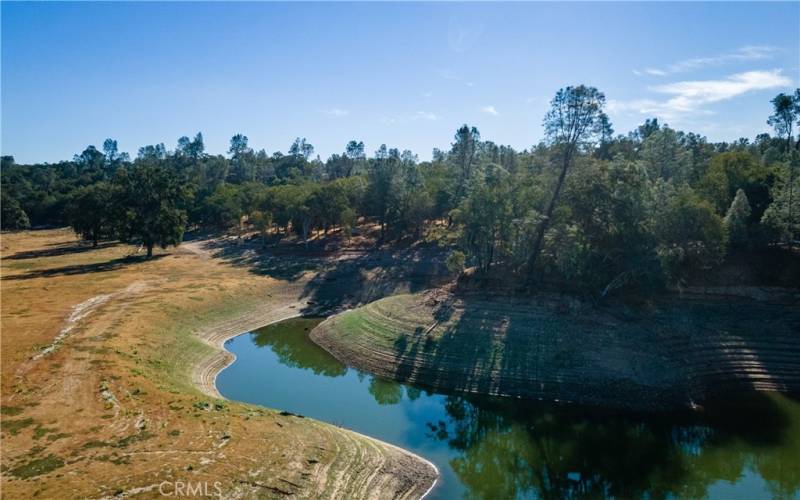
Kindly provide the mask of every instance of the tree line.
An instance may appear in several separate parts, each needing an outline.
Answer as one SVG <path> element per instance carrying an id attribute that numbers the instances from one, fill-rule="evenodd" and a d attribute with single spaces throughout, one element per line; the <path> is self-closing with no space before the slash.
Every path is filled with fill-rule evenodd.
<path id="1" fill-rule="evenodd" d="M 607 295 L 621 288 L 654 289 L 720 265 L 728 256 L 793 245 L 800 234 L 800 183 L 796 174 L 800 160 L 800 139 L 794 140 L 794 126 L 800 124 L 800 92 L 775 96 L 767 122 L 776 132 L 730 143 L 711 143 L 698 134 L 681 132 L 650 118 L 632 132 L 616 135 L 604 110 L 605 97 L 598 89 L 581 85 L 558 90 L 543 121 L 546 139 L 523 152 L 482 138 L 476 127 L 459 127 L 449 148 L 433 150 L 432 160 L 420 162 L 415 154 L 382 145 L 369 156 L 362 141 L 351 140 L 342 152 L 322 161 L 305 138 L 297 138 L 286 153 L 252 149 L 245 135 L 232 136 L 227 156 L 206 153 L 202 134 L 180 138 L 172 151 L 162 144 L 143 146 L 134 159 L 119 151 L 115 140 L 107 139 L 100 150 L 91 145 L 71 160 L 52 164 L 19 165 L 9 156 L 2 156 L 2 229 L 68 225 L 92 243 L 112 239 L 143 244 L 151 256 L 154 246 L 178 245 L 187 227 L 260 231 L 264 241 L 294 233 L 307 243 L 312 232 L 340 231 L 347 237 L 361 221 L 379 225 L 381 241 L 427 239 L 452 248 L 447 264 L 456 272 L 470 266 L 478 276 L 502 275 L 507 281 L 528 285 L 550 279 Z"/>

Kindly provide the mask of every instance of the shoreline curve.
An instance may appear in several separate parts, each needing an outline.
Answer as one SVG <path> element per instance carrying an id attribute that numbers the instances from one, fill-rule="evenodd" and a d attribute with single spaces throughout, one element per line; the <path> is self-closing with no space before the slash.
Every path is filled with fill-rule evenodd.
<path id="1" fill-rule="evenodd" d="M 227 400 L 219 391 L 216 385 L 217 378 L 220 373 L 235 362 L 236 356 L 225 348 L 224 344 L 231 339 L 269 325 L 290 319 L 308 315 L 302 311 L 309 303 L 302 301 L 296 301 L 277 308 L 273 308 L 263 311 L 254 311 L 241 317 L 209 327 L 198 333 L 199 338 L 208 345 L 215 349 L 212 355 L 195 366 L 192 377 L 194 385 L 203 393 L 210 397 Z M 347 428 L 337 427 L 339 430 L 353 434 L 396 450 L 429 466 L 434 472 L 434 481 L 419 498 L 422 500 L 428 496 L 439 483 L 440 475 L 438 467 L 430 461 L 402 447 L 378 439 Z M 320 421 L 324 424 L 333 425 L 328 423 Z"/>

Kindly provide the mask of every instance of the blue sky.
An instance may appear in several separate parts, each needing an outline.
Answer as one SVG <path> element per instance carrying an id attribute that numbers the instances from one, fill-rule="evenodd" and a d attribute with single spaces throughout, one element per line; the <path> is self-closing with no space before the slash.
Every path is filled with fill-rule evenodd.
<path id="1" fill-rule="evenodd" d="M 161 142 L 173 149 L 178 137 L 203 131 L 209 153 L 225 153 L 231 135 L 244 132 L 253 148 L 285 151 L 296 136 L 306 136 L 323 158 L 342 150 L 349 139 L 363 140 L 371 154 L 382 142 L 429 158 L 433 147 L 447 148 L 459 124 L 477 125 L 483 138 L 523 149 L 542 139 L 541 120 L 556 89 L 580 82 L 598 87 L 609 99 L 608 111 L 616 132 L 625 133 L 653 115 L 677 128 L 700 133 L 712 140 L 732 140 L 768 130 L 769 100 L 780 91 L 791 91 L 800 81 L 800 3 L 317 3 L 2 3 L 2 154 L 13 154 L 19 162 L 69 160 L 89 143 L 99 146 L 106 137 L 118 139 L 121 149 L 135 154 L 139 146 Z"/>

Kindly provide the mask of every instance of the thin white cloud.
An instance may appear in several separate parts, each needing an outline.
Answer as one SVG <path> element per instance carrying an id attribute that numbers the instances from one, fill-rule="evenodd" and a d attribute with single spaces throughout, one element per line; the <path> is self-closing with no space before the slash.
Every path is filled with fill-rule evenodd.
<path id="1" fill-rule="evenodd" d="M 438 115 L 432 112 L 424 111 L 417 111 L 414 115 L 412 119 L 421 119 L 433 121 L 440 119 Z"/>
<path id="2" fill-rule="evenodd" d="M 381 123 L 388 124 L 392 124 L 419 120 L 434 121 L 439 120 L 442 116 L 430 111 L 416 111 L 416 112 L 390 116 L 384 116 L 380 118 Z"/>
<path id="3" fill-rule="evenodd" d="M 722 80 L 710 80 L 682 81 L 653 87 L 654 91 L 674 96 L 667 102 L 675 109 L 681 111 L 689 111 L 699 106 L 733 98 L 752 91 L 771 89 L 788 86 L 792 83 L 791 79 L 782 74 L 781 70 L 771 71 L 751 71 L 732 75 Z"/>
<path id="4" fill-rule="evenodd" d="M 345 116 L 349 115 L 349 110 L 342 109 L 338 108 L 330 108 L 326 109 L 320 110 L 321 113 L 328 114 L 328 115 L 340 117 L 341 116 Z"/>
<path id="5" fill-rule="evenodd" d="M 739 62 L 771 59 L 780 49 L 776 47 L 761 45 L 750 45 L 741 47 L 733 51 L 715 56 L 691 58 L 679 61 L 662 68 L 657 68 L 651 67 L 640 71 L 634 69 L 634 73 L 638 75 L 645 74 L 656 76 L 666 76 L 672 74 L 681 73 L 712 66 L 719 66 L 727 64 Z"/>
<path id="6" fill-rule="evenodd" d="M 499 116 L 499 113 L 494 106 L 490 105 L 481 108 L 481 111 L 488 114 L 495 116 Z"/>
<path id="7" fill-rule="evenodd" d="M 646 68 L 643 73 L 655 76 L 665 76 L 668 74 L 666 71 L 655 68 Z"/>
<path id="8" fill-rule="evenodd" d="M 667 100 L 651 99 L 641 99 L 629 101 L 608 100 L 606 109 L 611 113 L 629 112 L 658 117 L 668 120 L 673 120 L 692 115 L 712 114 L 705 106 L 735 98 L 750 92 L 791 86 L 792 81 L 779 70 L 771 71 L 750 71 L 731 75 L 723 79 L 711 80 L 695 80 L 681 81 L 649 87 L 651 91 L 668 96 Z"/>

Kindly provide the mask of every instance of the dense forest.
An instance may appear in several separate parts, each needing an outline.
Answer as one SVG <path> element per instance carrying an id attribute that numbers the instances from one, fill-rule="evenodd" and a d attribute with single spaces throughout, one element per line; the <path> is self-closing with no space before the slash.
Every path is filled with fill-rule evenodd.
<path id="1" fill-rule="evenodd" d="M 773 98 L 773 115 L 765 117 L 775 133 L 729 143 L 710 143 L 700 135 L 675 130 L 653 118 L 626 135 L 615 135 L 604 109 L 605 95 L 590 86 L 561 88 L 544 119 L 545 141 L 521 152 L 482 138 L 476 127 L 461 126 L 448 150 L 434 149 L 431 161 L 420 162 L 415 154 L 382 145 L 369 157 L 362 141 L 350 141 L 343 152 L 322 161 L 306 139 L 298 138 L 285 153 L 252 150 L 245 135 L 232 136 L 227 156 L 206 154 L 202 134 L 179 138 L 174 151 L 160 144 L 141 147 L 134 160 L 118 150 L 117 142 L 108 138 L 99 149 L 91 145 L 71 160 L 52 164 L 20 165 L 10 156 L 2 156 L 2 229 L 71 225 L 78 234 L 95 244 L 106 239 L 138 243 L 148 248 L 180 244 L 185 229 L 258 230 L 265 244 L 290 236 L 306 243 L 312 235 L 337 231 L 346 238 L 366 222 L 381 228 L 378 243 L 422 239 L 451 248 L 448 265 L 454 272 L 469 268 L 472 275 L 528 287 L 541 283 L 569 284 L 570 288 L 604 296 L 623 290 L 645 292 L 687 282 L 732 260 L 773 252 L 791 253 L 800 235 L 800 140 L 794 142 L 793 127 L 800 124 L 800 90 Z"/>

